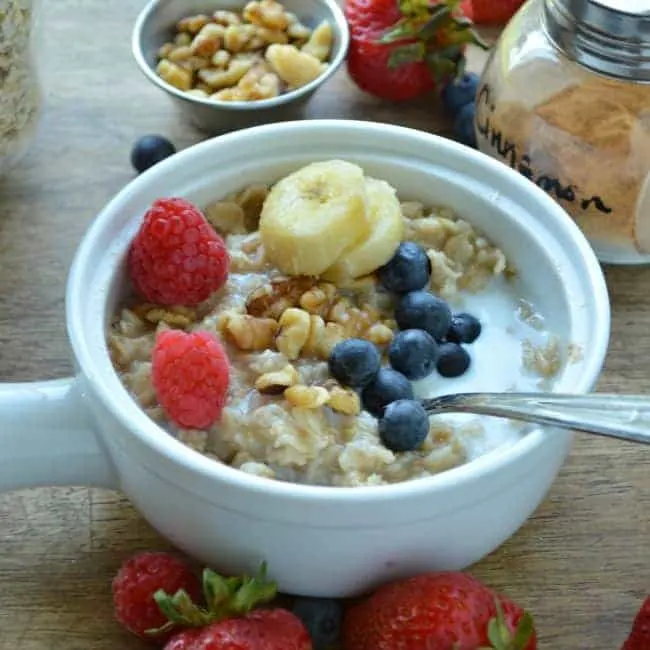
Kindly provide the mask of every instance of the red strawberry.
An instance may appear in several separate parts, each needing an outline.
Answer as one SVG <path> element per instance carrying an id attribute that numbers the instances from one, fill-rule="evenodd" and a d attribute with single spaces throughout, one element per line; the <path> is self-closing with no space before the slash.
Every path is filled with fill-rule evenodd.
<path id="1" fill-rule="evenodd" d="M 462 6 L 464 11 L 471 15 L 475 24 L 503 24 L 508 22 L 525 2 L 525 0 L 464 0 Z"/>
<path id="2" fill-rule="evenodd" d="M 630 634 L 620 650 L 646 650 L 650 649 L 650 597 L 647 597 L 635 618 Z"/>
<path id="3" fill-rule="evenodd" d="M 144 217 L 143 222 L 130 247 L 128 261 L 130 277 L 138 294 L 150 302 L 165 305 L 195 305 L 205 300 L 224 285 L 227 279 L 230 259 L 223 239 L 214 230 L 199 209 L 185 199 L 177 198 L 165 198 L 155 201 Z"/>
<path id="4" fill-rule="evenodd" d="M 208 650 L 215 648 L 226 650 L 248 650 L 249 646 L 234 644 L 246 639 L 246 630 L 250 629 L 249 635 L 254 641 L 264 638 L 265 633 L 274 643 L 280 634 L 289 634 L 289 640 L 296 639 L 296 645 L 287 645 L 285 650 L 311 650 L 309 645 L 299 645 L 298 640 L 305 638 L 298 632 L 307 634 L 301 623 L 297 626 L 294 617 L 288 613 L 275 616 L 252 611 L 259 605 L 271 601 L 277 594 L 276 585 L 266 579 L 266 568 L 264 564 L 258 576 L 223 577 L 208 569 L 203 572 L 203 597 L 206 607 L 200 607 L 183 591 L 169 595 L 165 590 L 159 590 L 153 595 L 164 624 L 156 629 L 148 629 L 147 634 L 155 638 L 157 634 L 180 628 L 189 628 L 177 633 L 168 643 L 166 650 Z M 259 646 L 259 650 L 276 650 L 279 645 Z M 241 620 L 250 620 L 250 625 L 235 623 Z M 225 645 L 213 645 L 213 637 L 221 642 Z M 228 639 L 235 645 L 225 644 Z M 216 630 L 222 630 L 219 637 Z M 265 621 L 268 625 L 263 625 L 260 621 Z"/>
<path id="5" fill-rule="evenodd" d="M 470 42 L 486 47 L 473 29 L 471 21 L 460 11 L 459 0 L 345 0 L 345 14 L 351 31 L 351 41 L 347 62 L 348 73 L 362 90 L 379 97 L 394 101 L 411 100 L 432 90 L 438 82 L 460 75 L 464 70 L 464 48 Z"/>
<path id="6" fill-rule="evenodd" d="M 445 572 L 420 575 L 383 586 L 366 600 L 352 606 L 345 615 L 342 636 L 343 650 L 420 650 L 425 647 L 429 650 L 475 650 L 491 648 L 498 650 L 536 650 L 536 641 L 531 617 L 509 600 L 499 598 L 495 593 L 467 573 Z"/>
<path id="7" fill-rule="evenodd" d="M 112 584 L 113 599 L 116 618 L 129 630 L 142 638 L 152 638 L 146 633 L 149 629 L 162 627 L 168 620 L 159 608 L 154 598 L 154 594 L 161 589 L 171 593 L 176 593 L 183 589 L 191 598 L 198 598 L 201 592 L 199 581 L 187 564 L 165 553 L 142 553 L 126 561 L 121 567 Z M 163 641 L 169 636 L 162 635 Z"/>
<path id="8" fill-rule="evenodd" d="M 165 650 L 312 650 L 312 645 L 307 631 L 302 622 L 292 613 L 283 609 L 268 609 L 255 611 L 240 617 L 227 619 L 210 625 L 202 629 L 181 632 L 165 646 Z"/>

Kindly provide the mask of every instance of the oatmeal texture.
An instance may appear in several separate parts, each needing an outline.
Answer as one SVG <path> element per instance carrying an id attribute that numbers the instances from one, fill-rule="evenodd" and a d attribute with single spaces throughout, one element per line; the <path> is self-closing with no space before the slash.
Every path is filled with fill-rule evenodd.
<path id="1" fill-rule="evenodd" d="M 9 168 L 24 151 L 35 130 L 40 102 L 40 93 L 33 59 L 32 44 L 32 35 L 34 12 L 33 0 L 0 0 L 0 173 Z"/>
<path id="2" fill-rule="evenodd" d="M 184 443 L 214 459 L 261 477 L 318 485 L 349 486 L 381 485 L 429 476 L 465 463 L 468 456 L 464 441 L 481 433 L 475 424 L 465 430 L 432 419 L 429 436 L 420 450 L 396 454 L 385 447 L 379 439 L 376 419 L 362 410 L 358 394 L 340 385 L 329 376 L 327 358 L 332 347 L 346 338 L 359 337 L 374 342 L 384 354 L 396 330 L 393 300 L 370 275 L 341 286 L 307 277 L 283 277 L 267 263 L 257 228 L 261 210 L 268 188 L 255 184 L 204 209 L 209 221 L 226 239 L 232 257 L 231 272 L 226 286 L 197 308 L 163 308 L 146 304 L 134 304 L 121 310 L 108 337 L 113 361 L 125 386 L 149 416 L 166 427 Z M 233 367 L 228 402 L 221 421 L 208 431 L 180 430 L 167 422 L 151 384 L 151 353 L 157 331 L 171 327 L 192 331 L 199 329 L 218 333 L 225 344 Z M 432 209 L 414 201 L 401 204 L 407 238 L 425 246 L 432 265 L 431 290 L 452 302 L 463 292 L 479 292 L 494 278 L 507 273 L 506 257 L 479 233 L 448 209 Z M 547 378 L 559 370 L 559 354 L 555 347 L 545 356 L 524 345 L 521 361 Z"/>

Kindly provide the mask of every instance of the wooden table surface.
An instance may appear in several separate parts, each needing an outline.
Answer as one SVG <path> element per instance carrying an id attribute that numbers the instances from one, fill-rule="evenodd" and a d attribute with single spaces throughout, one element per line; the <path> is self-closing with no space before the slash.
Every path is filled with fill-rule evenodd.
<path id="1" fill-rule="evenodd" d="M 0 379 L 17 381 L 62 376 L 71 371 L 63 314 L 65 277 L 75 249 L 86 227 L 105 202 L 134 176 L 128 163 L 131 143 L 145 131 L 166 134 L 182 149 L 203 137 L 180 119 L 165 98 L 141 77 L 130 57 L 129 31 L 143 0 L 123 0 L 106 6 L 98 0 L 59 0 L 45 4 L 44 74 L 47 93 L 47 111 L 44 126 L 28 158 L 0 184 Z M 572 456 L 541 509 L 515 537 L 473 570 L 478 576 L 524 603 L 536 615 L 542 648 L 562 650 L 611 650 L 619 648 L 642 597 L 650 590 L 650 500 L 649 449 L 579 436 Z M 131 650 L 142 646 L 113 623 L 110 605 L 110 579 L 123 559 L 136 551 L 168 547 L 120 495 L 106 491 L 75 488 L 30 490 L 0 496 L 0 650 Z M 646 359 L 650 352 L 650 269 L 607 269 L 614 314 L 611 347 L 600 389 L 621 392 L 650 392 L 650 372 Z M 398 123 L 446 134 L 450 125 L 433 106 L 422 104 L 396 108 L 360 94 L 342 72 L 310 104 L 311 117 L 348 117 Z M 482 63 L 480 57 L 473 60 L 475 69 Z"/>

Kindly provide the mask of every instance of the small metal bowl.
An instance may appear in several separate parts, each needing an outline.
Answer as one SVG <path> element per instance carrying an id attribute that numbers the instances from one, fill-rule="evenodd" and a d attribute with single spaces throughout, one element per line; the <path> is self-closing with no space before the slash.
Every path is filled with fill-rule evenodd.
<path id="1" fill-rule="evenodd" d="M 327 70 L 319 77 L 307 85 L 271 99 L 246 102 L 233 102 L 217 101 L 188 95 L 167 83 L 156 73 L 157 53 L 161 46 L 172 39 L 174 25 L 183 17 L 203 13 L 210 14 L 218 9 L 231 10 L 241 12 L 248 0 L 151 0 L 137 18 L 132 34 L 132 51 L 136 61 L 144 75 L 154 84 L 169 95 L 189 121 L 203 131 L 216 134 L 266 123 L 302 119 L 305 104 L 317 89 L 330 79 L 345 60 L 350 40 L 348 26 L 337 0 L 281 0 L 284 7 L 296 14 L 303 24 L 314 28 L 325 19 L 333 26 L 334 40 Z"/>

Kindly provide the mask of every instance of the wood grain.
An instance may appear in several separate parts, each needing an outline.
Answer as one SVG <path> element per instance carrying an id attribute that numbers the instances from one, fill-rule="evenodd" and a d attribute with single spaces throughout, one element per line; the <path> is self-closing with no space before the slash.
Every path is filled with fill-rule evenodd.
<path id="1" fill-rule="evenodd" d="M 44 75 L 48 111 L 37 141 L 24 163 L 0 183 L 0 380 L 24 380 L 61 376 L 71 371 L 63 322 L 64 284 L 75 247 L 92 218 L 108 199 L 133 177 L 128 161 L 132 140 L 146 132 L 162 132 L 183 148 L 203 137 L 179 119 L 168 101 L 143 79 L 130 57 L 129 35 L 142 0 L 121 0 L 107 5 L 96 0 L 59 0 L 45 3 Z M 638 604 L 650 586 L 647 544 L 650 537 L 650 449 L 579 437 L 572 457 L 537 515 L 511 540 L 474 570 L 480 577 L 524 603 L 536 614 L 542 648 L 608 650 L 620 647 Z M 88 489 L 41 489 L 0 496 L 0 650 L 134 650 L 142 646 L 122 632 L 112 620 L 110 605 L 110 579 L 123 558 L 138 550 L 168 547 L 118 494 Z M 614 314 L 611 350 L 600 386 L 605 391 L 650 392 L 650 375 L 646 360 L 650 355 L 650 269 L 607 269 Z M 430 101 L 395 108 L 360 94 L 342 73 L 310 103 L 311 117 L 346 117 L 403 124 L 448 135 L 449 124 Z"/>

